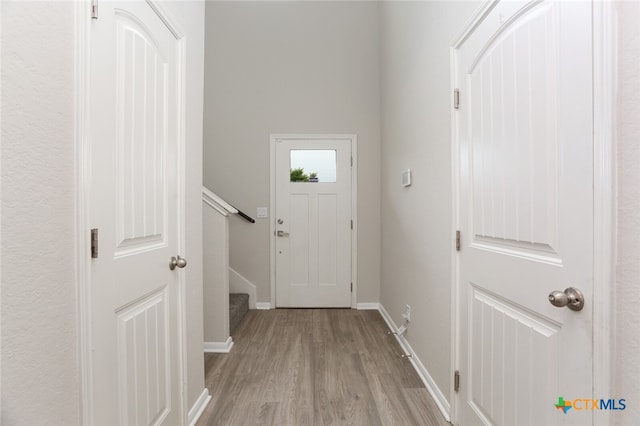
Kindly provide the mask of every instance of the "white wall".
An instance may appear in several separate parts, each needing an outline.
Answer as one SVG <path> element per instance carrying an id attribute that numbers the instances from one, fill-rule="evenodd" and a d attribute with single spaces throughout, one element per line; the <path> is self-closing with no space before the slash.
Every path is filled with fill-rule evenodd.
<path id="1" fill-rule="evenodd" d="M 2 335 L 2 329 L 1 325 L 2 311 L 2 285 L 0 284 L 0 414 L 2 412 Z M 2 71 L 2 54 L 1 56 L 3 39 L 1 32 L 2 26 L 2 15 L 3 7 L 0 3 L 0 74 Z M 0 205 L 0 247 L 2 247 L 2 209 Z M 1 154 L 0 157 L 0 200 L 2 200 L 2 187 L 1 183 L 2 169 Z M 2 131 L 2 108 L 1 99 L 2 95 L 0 93 L 0 131 Z M 2 250 L 0 248 L 0 277 L 2 277 Z M 3 138 L 0 134 L 0 154 L 2 151 L 2 142 Z M 0 92 L 2 87 L 2 79 L 0 75 Z M 0 426 L 2 423 L 2 416 L 0 415 Z M 3 282 L 0 278 L 0 282 Z"/>
<path id="2" fill-rule="evenodd" d="M 25 424 L 80 425 L 80 392 L 77 337 L 74 217 L 74 3 L 30 2 L 2 2 L 2 225 L 2 420 L 3 424 Z"/>
<path id="3" fill-rule="evenodd" d="M 411 306 L 411 323 L 406 334 L 408 341 L 445 396 L 449 398 L 451 377 L 451 302 L 453 237 L 452 230 L 451 109 L 450 68 L 450 46 L 478 6 L 478 2 L 440 2 L 384 2 L 381 6 L 381 61 L 382 157 L 381 188 L 382 198 L 381 303 L 397 324 L 401 324 L 406 303 Z M 401 172 L 408 168 L 412 169 L 412 187 L 401 188 Z"/>
<path id="4" fill-rule="evenodd" d="M 81 423 L 77 320 L 77 286 L 75 249 L 74 104 L 74 52 L 75 2 L 14 2 L 2 1 L 2 199 L 2 422 L 9 424 L 77 425 Z M 187 403 L 190 408 L 204 389 L 202 341 L 202 239 L 201 184 L 204 6 L 202 2 L 162 2 L 187 35 L 187 64 L 190 74 L 186 89 L 187 175 L 186 239 L 183 249 L 190 266 L 186 269 L 187 343 Z"/>
<path id="5" fill-rule="evenodd" d="M 618 2 L 619 37 L 618 64 L 619 70 L 618 77 L 617 154 L 618 166 L 618 214 L 616 308 L 616 347 L 617 353 L 614 360 L 617 367 L 615 394 L 612 398 L 626 398 L 628 408 L 616 414 L 616 423 L 621 425 L 635 423 L 640 416 L 640 341 L 640 330 L 637 326 L 640 322 L 640 281 L 640 78 L 640 26 L 640 3 L 633 1 Z"/>
<path id="6" fill-rule="evenodd" d="M 229 336 L 229 269 L 228 262 L 229 252 L 228 248 L 229 238 L 229 218 L 218 212 L 214 208 L 203 202 L 203 243 L 204 265 L 204 343 L 225 343 Z"/>
<path id="7" fill-rule="evenodd" d="M 380 205 L 379 188 L 379 166 L 380 162 L 378 64 L 378 4 L 374 2 L 208 2 L 206 9 L 206 47 L 204 185 L 241 210 L 255 218 L 256 207 L 269 205 L 269 134 L 274 133 L 342 133 L 358 135 L 358 302 L 377 302 L 379 298 Z M 259 219 L 253 225 L 233 216 L 230 233 L 231 245 L 230 266 L 257 286 L 257 302 L 270 302 L 269 220 Z"/>

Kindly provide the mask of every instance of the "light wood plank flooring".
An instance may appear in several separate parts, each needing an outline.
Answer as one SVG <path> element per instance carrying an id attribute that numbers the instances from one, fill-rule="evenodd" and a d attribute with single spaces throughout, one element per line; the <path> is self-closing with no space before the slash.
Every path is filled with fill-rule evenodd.
<path id="1" fill-rule="evenodd" d="M 264 311 L 250 311 L 233 336 L 235 344 L 230 354 L 205 354 L 206 384 L 213 398 L 197 425 L 432 425 L 449 425 L 442 416 L 408 360 L 400 357 L 401 349 L 393 336 L 387 334 L 388 328 L 378 311 L 360 311 L 348 309 L 283 309 Z"/>

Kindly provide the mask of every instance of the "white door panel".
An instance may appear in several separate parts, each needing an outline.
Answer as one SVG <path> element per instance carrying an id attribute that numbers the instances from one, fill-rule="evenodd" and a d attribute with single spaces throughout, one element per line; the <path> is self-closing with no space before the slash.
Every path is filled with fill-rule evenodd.
<path id="1" fill-rule="evenodd" d="M 460 364 L 461 380 L 459 420 L 463 425 L 482 424 L 591 424 L 591 412 L 564 413 L 553 406 L 562 395 L 566 400 L 591 397 L 592 379 L 593 197 L 593 173 L 591 39 L 591 6 L 589 2 L 498 2 L 456 52 L 457 82 L 462 97 L 457 118 L 460 153 L 460 226 L 463 244 L 459 259 Z M 586 307 L 578 312 L 552 306 L 547 299 L 550 291 L 578 287 L 586 298 Z"/>
<path id="2" fill-rule="evenodd" d="M 276 307 L 349 307 L 351 303 L 351 148 L 350 140 L 338 139 L 319 140 L 278 139 L 276 143 L 276 205 L 275 218 L 278 222 L 276 226 Z M 333 171 L 319 174 L 319 182 L 291 182 L 292 152 L 306 150 L 327 154 L 335 152 L 335 164 Z M 315 170 L 304 170 L 311 173 Z"/>
<path id="3" fill-rule="evenodd" d="M 90 218 L 92 226 L 99 229 L 99 257 L 92 260 L 91 281 L 92 398 L 95 424 L 182 424 L 182 386 L 180 377 L 179 302 L 179 270 L 169 271 L 169 259 L 178 253 L 180 200 L 177 185 L 182 168 L 178 161 L 181 115 L 180 42 L 155 9 L 143 1 L 112 2 L 100 1 L 99 18 L 91 23 L 91 175 Z"/>

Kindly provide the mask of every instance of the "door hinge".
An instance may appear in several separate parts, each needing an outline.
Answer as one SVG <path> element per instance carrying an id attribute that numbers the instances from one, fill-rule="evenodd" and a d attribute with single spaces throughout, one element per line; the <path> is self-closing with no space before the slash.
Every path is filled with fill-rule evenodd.
<path id="1" fill-rule="evenodd" d="M 457 229 L 455 239 L 456 247 L 456 251 L 460 251 L 461 249 L 461 231 Z"/>
<path id="2" fill-rule="evenodd" d="M 351 283 L 350 287 L 350 291 L 353 292 L 353 283 Z"/>
<path id="3" fill-rule="evenodd" d="M 457 369 L 454 373 L 454 391 L 457 392 L 459 391 L 460 383 L 460 374 L 458 370 Z"/>
<path id="4" fill-rule="evenodd" d="M 353 166 L 353 158 L 351 155 L 350 162 L 352 168 Z"/>
<path id="5" fill-rule="evenodd" d="M 98 230 L 99 229 L 95 228 L 91 230 L 91 258 L 98 258 Z"/>
<path id="6" fill-rule="evenodd" d="M 350 221 L 350 226 L 353 231 L 353 220 Z"/>
<path id="7" fill-rule="evenodd" d="M 454 109 L 459 109 L 460 103 L 460 92 L 458 88 L 454 89 L 453 96 Z"/>
<path id="8" fill-rule="evenodd" d="M 94 19 L 98 19 L 98 0 L 91 0 L 91 18 Z"/>

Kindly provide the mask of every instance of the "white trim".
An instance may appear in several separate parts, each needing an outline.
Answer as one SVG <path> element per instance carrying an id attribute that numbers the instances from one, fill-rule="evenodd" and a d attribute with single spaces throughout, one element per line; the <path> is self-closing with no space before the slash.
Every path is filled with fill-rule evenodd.
<path id="1" fill-rule="evenodd" d="M 495 6 L 497 6 L 500 0 L 483 0 L 483 1 L 478 8 L 475 13 L 471 16 L 459 37 L 453 42 L 452 47 L 453 50 L 458 49 L 467 39 L 470 35 L 478 26 L 491 11 Z"/>
<path id="2" fill-rule="evenodd" d="M 449 403 L 444 395 L 441 391 L 404 336 L 395 334 L 397 340 L 406 355 L 410 355 L 409 360 L 442 414 L 447 422 L 451 422 L 450 412 L 451 408 Z M 392 332 L 397 333 L 398 327 L 381 303 L 378 310 Z"/>
<path id="3" fill-rule="evenodd" d="M 158 17 L 165 25 L 172 34 L 176 40 L 181 40 L 185 38 L 185 33 L 183 30 L 172 17 L 161 5 L 162 1 L 160 0 L 145 0 L 146 2 Z"/>
<path id="4" fill-rule="evenodd" d="M 272 309 L 272 304 L 268 302 L 257 302 L 256 305 L 256 309 L 259 310 L 268 310 Z"/>
<path id="5" fill-rule="evenodd" d="M 191 408 L 188 413 L 188 422 L 189 426 L 195 426 L 195 425 L 199 419 L 212 398 L 209 392 L 208 388 L 205 388 L 197 400 Z"/>
<path id="6" fill-rule="evenodd" d="M 615 335 L 614 331 L 615 292 L 616 186 L 615 120 L 616 106 L 616 82 L 617 32 L 615 3 L 593 1 L 593 76 L 594 91 L 593 96 L 594 156 L 594 275 L 593 300 L 599 303 L 593 303 L 593 395 L 614 395 Z M 612 414 L 606 410 L 594 417 L 594 425 L 606 425 L 612 423 Z"/>
<path id="7" fill-rule="evenodd" d="M 458 393 L 455 392 L 453 384 L 453 374 L 460 364 L 460 334 L 458 330 L 461 322 L 458 309 L 459 265 L 459 255 L 453 243 L 448 249 L 451 257 L 451 312 L 450 316 L 451 324 L 450 330 L 451 336 L 450 370 L 449 375 L 451 379 L 449 396 L 451 405 L 451 417 L 450 422 L 454 425 L 458 424 Z M 452 139 L 451 150 L 451 188 L 452 194 L 451 201 L 452 217 L 450 235 L 454 236 L 460 228 L 459 200 L 460 192 L 459 141 L 457 119 L 457 110 L 451 104 L 451 135 Z M 457 80 L 458 75 L 456 49 L 461 40 L 450 48 L 451 93 L 460 86 Z"/>
<path id="8" fill-rule="evenodd" d="M 2 412 L 2 371 L 0 367 L 0 413 Z M 0 325 L 0 366 L 2 365 L 2 328 Z M 0 318 L 2 318 L 2 306 L 1 299 L 2 287 L 0 284 Z M 0 277 L 2 277 L 2 250 L 0 249 Z M 0 226 L 0 247 L 3 247 L 2 242 L 2 230 Z M 2 126 L 2 114 L 0 114 L 0 129 L 5 129 Z M 2 201 L 2 186 L 0 183 L 0 201 Z M 2 218 L 2 210 L 0 207 L 0 224 L 3 223 Z M 0 22 L 2 22 L 2 9 L 0 6 Z M 2 70 L 2 57 L 0 54 L 0 70 Z M 2 152 L 2 138 L 0 138 L 0 152 Z M 2 171 L 1 160 L 0 163 L 0 176 L 3 176 Z M 0 93 L 2 93 L 2 82 L 0 78 Z M 0 53 L 2 48 L 2 41 L 0 38 Z M 78 353 L 78 359 L 82 362 L 80 357 L 80 353 Z M 77 34 L 75 34 L 75 40 L 77 40 Z M 77 138 L 74 140 L 77 141 Z"/>
<path id="9" fill-rule="evenodd" d="M 275 183 L 275 173 L 276 141 L 279 139 L 293 139 L 297 140 L 304 139 L 312 140 L 317 139 L 349 139 L 351 143 L 351 155 L 353 162 L 351 168 L 351 214 L 353 222 L 353 228 L 351 234 L 351 278 L 352 282 L 351 303 L 351 309 L 357 309 L 357 290 L 358 286 L 357 275 L 357 260 L 358 256 L 357 245 L 358 240 L 357 235 L 358 224 L 357 205 L 357 166 L 358 162 L 357 151 L 357 134 L 270 134 L 270 212 L 276 212 L 275 206 L 276 202 L 275 197 L 276 192 Z M 275 219 L 271 219 L 270 224 L 270 305 L 276 307 L 275 251 Z"/>
<path id="10" fill-rule="evenodd" d="M 276 140 L 274 135 L 270 135 L 270 206 L 270 210 L 272 218 L 269 222 L 270 230 L 269 234 L 270 238 L 269 244 L 270 262 L 270 307 L 275 306 L 276 296 L 275 286 L 276 288 L 275 253 L 275 241 L 274 236 L 276 231 L 275 224 L 275 216 L 276 212 L 275 208 L 276 178 L 275 170 L 276 156 Z"/>
<path id="11" fill-rule="evenodd" d="M 182 95 L 177 99 L 179 112 L 177 126 L 178 130 L 177 151 L 177 186 L 178 210 L 177 224 L 178 228 L 177 253 L 182 253 L 187 258 L 191 257 L 187 249 L 186 237 L 187 233 L 186 226 L 186 196 L 187 190 L 186 185 L 187 131 L 186 127 L 187 85 L 186 79 L 187 71 L 187 43 L 184 32 L 176 26 L 170 16 L 160 5 L 158 0 L 145 0 L 149 5 L 176 37 L 178 54 L 177 75 L 178 93 Z M 179 344 L 178 353 L 180 400 L 180 417 L 183 423 L 188 416 L 188 387 L 187 383 L 188 373 L 188 335 L 186 314 L 187 310 L 186 284 L 185 271 L 176 273 L 176 280 L 178 287 L 178 304 L 177 308 L 178 334 L 177 339 Z"/>
<path id="12" fill-rule="evenodd" d="M 357 135 L 351 135 L 351 154 L 352 158 L 351 177 L 352 184 L 351 193 L 351 212 L 353 223 L 351 244 L 352 248 L 351 264 L 352 276 L 351 306 L 353 310 L 357 307 L 358 282 L 357 276 L 358 266 L 358 215 L 357 207 L 358 203 L 357 184 L 358 169 L 357 140 Z"/>
<path id="13" fill-rule="evenodd" d="M 358 310 L 380 310 L 380 303 L 368 303 L 364 302 L 362 303 L 357 303 L 356 308 Z"/>
<path id="14" fill-rule="evenodd" d="M 233 207 L 220 197 L 207 188 L 203 186 L 202 191 L 202 198 L 203 202 L 213 208 L 222 215 L 226 217 L 232 214 L 237 214 L 238 210 Z"/>
<path id="15" fill-rule="evenodd" d="M 178 173 L 177 192 L 179 202 L 178 217 L 178 224 L 179 234 L 177 248 L 177 253 L 184 253 L 183 256 L 189 258 L 191 254 L 187 251 L 186 234 L 186 144 L 186 83 L 185 79 L 186 73 L 186 45 L 185 38 L 180 38 L 178 48 L 180 53 L 179 82 L 182 98 L 179 102 L 180 113 L 179 124 L 180 131 L 178 141 Z M 179 375 L 181 394 L 180 398 L 181 408 L 181 417 L 184 421 L 187 410 L 188 400 L 187 396 L 188 358 L 187 354 L 188 342 L 188 335 L 186 314 L 187 310 L 186 281 L 184 270 L 176 274 L 179 296 L 177 313 L 179 346 L 178 353 L 180 370 Z"/>
<path id="16" fill-rule="evenodd" d="M 255 285 L 243 276 L 233 269 L 234 268 L 228 267 L 229 275 L 229 283 L 228 287 L 229 293 L 245 293 L 249 295 L 249 309 L 256 309 L 256 298 L 257 290 Z"/>
<path id="17" fill-rule="evenodd" d="M 87 425 L 94 425 L 93 398 L 93 371 L 91 351 L 92 345 L 92 338 L 90 328 L 92 312 L 91 308 L 90 259 L 87 254 L 90 250 L 87 234 L 90 227 L 89 218 L 89 176 L 90 154 L 89 128 L 90 120 L 89 112 L 90 98 L 89 82 L 90 74 L 90 48 L 91 44 L 90 17 L 90 2 L 76 2 L 75 13 L 75 123 L 75 186 L 76 196 L 75 205 L 77 297 L 78 309 L 78 353 L 80 365 L 81 401 L 81 423 Z"/>
<path id="18" fill-rule="evenodd" d="M 225 342 L 204 342 L 203 346 L 205 353 L 229 353 L 234 344 L 233 340 L 230 335 Z"/>

